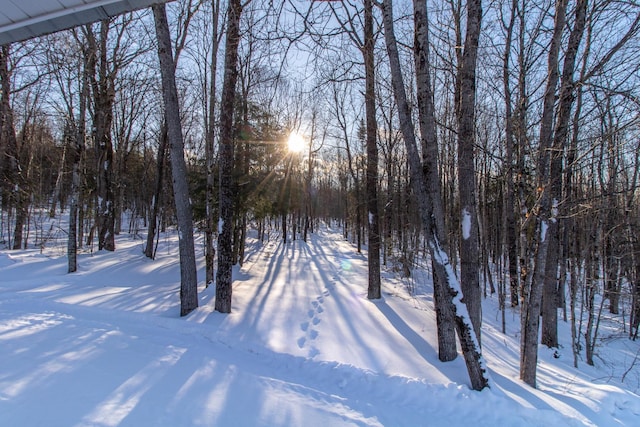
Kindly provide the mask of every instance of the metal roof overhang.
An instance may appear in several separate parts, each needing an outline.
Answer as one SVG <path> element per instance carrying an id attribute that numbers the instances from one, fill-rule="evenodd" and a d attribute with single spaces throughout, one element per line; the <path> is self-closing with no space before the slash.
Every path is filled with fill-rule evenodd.
<path id="1" fill-rule="evenodd" d="M 0 0 L 0 45 L 20 41 L 97 21 L 147 7 L 153 4 L 163 3 L 169 0 Z"/>

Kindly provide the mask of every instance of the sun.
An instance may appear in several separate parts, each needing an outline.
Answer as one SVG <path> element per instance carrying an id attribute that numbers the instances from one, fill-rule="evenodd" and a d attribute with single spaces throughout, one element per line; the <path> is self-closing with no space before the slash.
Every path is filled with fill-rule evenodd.
<path id="1" fill-rule="evenodd" d="M 288 151 L 292 153 L 300 153 L 307 147 L 306 142 L 303 136 L 297 133 L 292 132 L 288 138 L 287 143 Z"/>

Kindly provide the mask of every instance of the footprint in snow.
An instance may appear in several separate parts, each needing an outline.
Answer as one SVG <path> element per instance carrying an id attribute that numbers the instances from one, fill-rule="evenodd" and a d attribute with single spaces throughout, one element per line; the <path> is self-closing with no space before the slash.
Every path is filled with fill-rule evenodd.
<path id="1" fill-rule="evenodd" d="M 307 331 L 307 330 L 309 326 L 309 322 L 304 322 L 300 324 L 300 327 L 302 331 Z"/>
<path id="2" fill-rule="evenodd" d="M 304 337 L 302 337 L 297 340 L 298 347 L 302 349 L 303 348 L 304 348 L 306 342 L 306 338 Z"/>
<path id="3" fill-rule="evenodd" d="M 324 310 L 322 306 L 318 306 L 316 310 L 318 313 L 322 313 Z"/>
<path id="4" fill-rule="evenodd" d="M 322 321 L 319 318 L 315 317 L 314 319 L 313 317 L 312 323 L 315 325 L 319 324 Z"/>
<path id="5" fill-rule="evenodd" d="M 318 334 L 319 333 L 315 330 L 311 330 L 309 334 L 311 340 L 315 340 L 317 338 Z"/>

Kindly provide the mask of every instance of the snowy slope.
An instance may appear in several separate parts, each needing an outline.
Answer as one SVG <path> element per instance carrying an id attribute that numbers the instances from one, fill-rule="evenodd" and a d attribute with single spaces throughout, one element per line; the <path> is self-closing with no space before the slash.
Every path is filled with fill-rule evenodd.
<path id="1" fill-rule="evenodd" d="M 214 312 L 214 288 L 200 289 L 200 308 L 186 318 L 179 318 L 177 244 L 174 237 L 163 238 L 155 261 L 142 256 L 140 240 L 119 237 L 117 251 L 81 255 L 79 273 L 66 275 L 66 258 L 59 251 L 43 255 L 36 251 L 0 251 L 0 426 L 332 426 L 353 425 L 416 426 L 550 426 L 568 425 L 637 426 L 640 419 L 640 396 L 620 387 L 619 381 L 595 380 L 608 374 L 606 370 L 577 371 L 570 366 L 570 351 L 558 360 L 542 349 L 538 391 L 518 381 L 518 337 L 515 325 L 506 336 L 497 331 L 494 300 L 485 300 L 484 350 L 494 387 L 479 393 L 470 390 L 462 357 L 445 365 L 437 360 L 434 312 L 426 275 L 417 276 L 417 296 L 410 296 L 403 282 L 386 273 L 382 301 L 372 302 L 366 299 L 366 258 L 338 235 L 326 229 L 307 242 L 295 241 L 285 245 L 275 237 L 263 245 L 253 242 L 243 268 L 234 270 L 233 312 L 227 316 Z"/>

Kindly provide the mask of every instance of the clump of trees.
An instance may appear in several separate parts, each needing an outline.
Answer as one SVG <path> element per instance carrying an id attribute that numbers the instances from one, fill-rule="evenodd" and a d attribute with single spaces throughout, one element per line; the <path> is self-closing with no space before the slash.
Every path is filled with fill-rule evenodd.
<path id="1" fill-rule="evenodd" d="M 574 362 L 593 364 L 601 315 L 605 311 L 620 318 L 629 337 L 636 340 L 640 323 L 640 206 L 637 199 L 640 162 L 637 79 L 640 62 L 640 10 L 634 2 L 549 0 L 447 1 L 290 2 L 184 0 L 29 41 L 2 46 L 0 53 L 0 240 L 7 249 L 24 249 L 34 234 L 39 245 L 47 242 L 34 220 L 36 211 L 55 216 L 69 212 L 68 246 L 69 272 L 77 270 L 77 253 L 87 247 L 115 251 L 116 234 L 147 232 L 144 254 L 153 259 L 160 230 L 177 225 L 180 233 L 182 315 L 197 307 L 193 229 L 205 234 L 206 283 L 216 285 L 216 310 L 231 311 L 232 265 L 243 262 L 248 227 L 255 226 L 262 241 L 274 229 L 282 239 L 306 239 L 320 221 L 338 225 L 359 251 L 368 246 L 370 299 L 380 298 L 380 266 L 408 275 L 416 263 L 427 259 L 433 268 L 440 357 L 443 362 L 457 357 L 457 332 L 474 390 L 489 385 L 481 355 L 482 298 L 497 295 L 505 331 L 508 309 L 521 313 L 521 378 L 535 388 L 538 346 L 558 347 L 558 321 L 570 322 Z M 291 132 L 304 133 L 308 145 L 298 154 L 287 150 L 286 141 Z"/>

